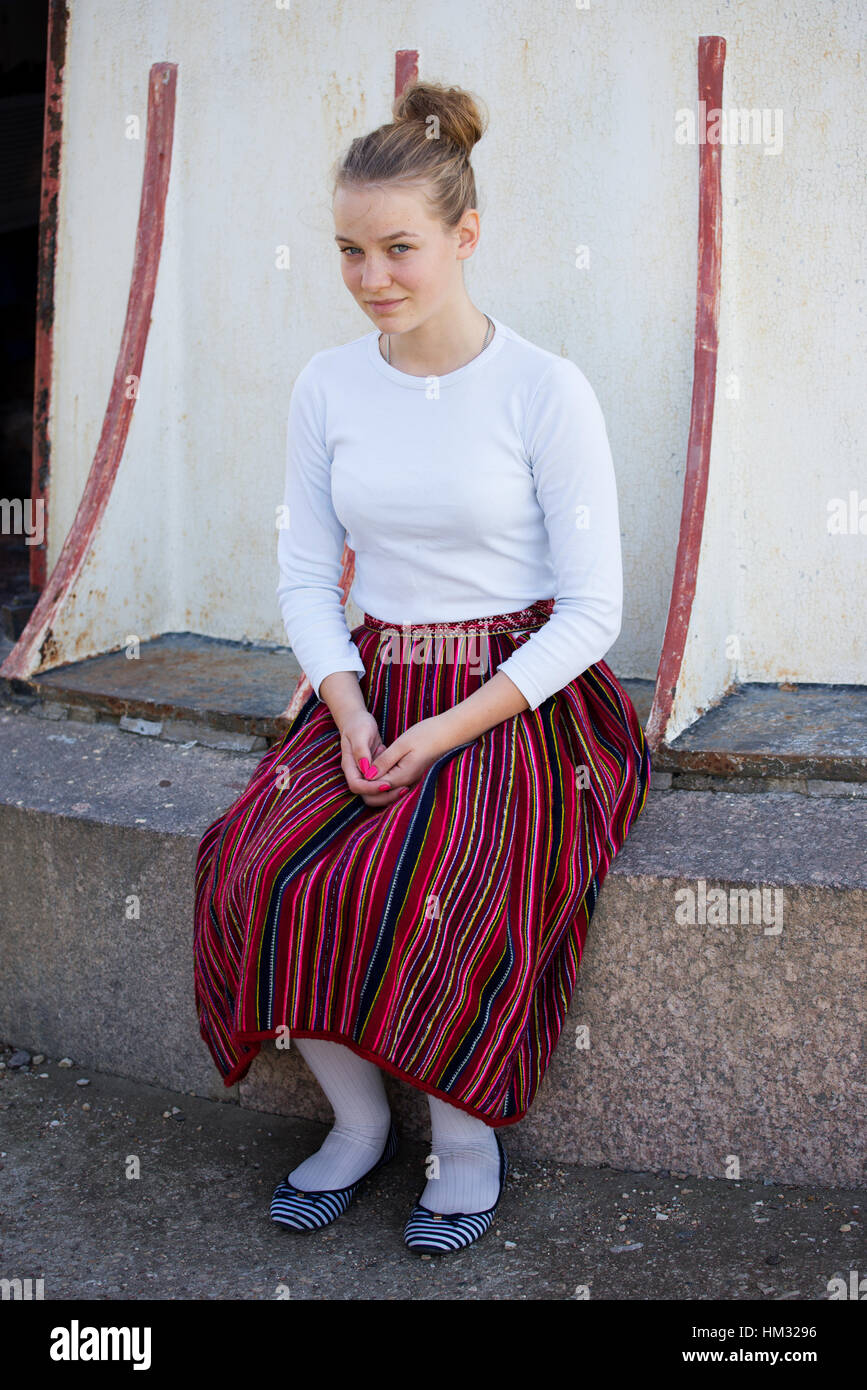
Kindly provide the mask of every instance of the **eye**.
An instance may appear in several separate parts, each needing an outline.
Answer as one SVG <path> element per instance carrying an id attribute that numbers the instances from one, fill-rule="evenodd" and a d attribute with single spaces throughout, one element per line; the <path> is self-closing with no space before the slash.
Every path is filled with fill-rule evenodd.
<path id="1" fill-rule="evenodd" d="M 346 252 L 358 251 L 360 248 L 348 246 L 340 249 L 341 254 L 347 258 L 356 258 L 353 256 L 347 256 Z M 401 243 L 395 243 L 390 249 L 394 250 L 401 247 L 405 250 L 411 250 L 413 248 L 407 244 Z"/>

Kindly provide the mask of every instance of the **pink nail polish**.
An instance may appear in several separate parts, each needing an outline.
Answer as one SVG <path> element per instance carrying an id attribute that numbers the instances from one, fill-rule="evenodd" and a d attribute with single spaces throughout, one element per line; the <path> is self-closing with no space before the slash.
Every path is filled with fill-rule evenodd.
<path id="1" fill-rule="evenodd" d="M 378 790 L 381 791 L 390 790 L 389 784 L 384 782 L 379 784 Z"/>
<path id="2" fill-rule="evenodd" d="M 369 762 L 367 758 L 359 758 L 358 763 L 363 775 L 368 776 Z"/>

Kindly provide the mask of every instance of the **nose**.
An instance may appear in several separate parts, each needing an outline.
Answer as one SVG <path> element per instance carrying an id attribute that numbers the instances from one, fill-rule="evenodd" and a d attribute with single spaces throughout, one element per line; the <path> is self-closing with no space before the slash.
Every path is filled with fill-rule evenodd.
<path id="1" fill-rule="evenodd" d="M 385 263 L 374 257 L 365 259 L 360 282 L 361 289 L 367 292 L 376 292 L 388 287 L 390 283 L 390 273 Z"/>

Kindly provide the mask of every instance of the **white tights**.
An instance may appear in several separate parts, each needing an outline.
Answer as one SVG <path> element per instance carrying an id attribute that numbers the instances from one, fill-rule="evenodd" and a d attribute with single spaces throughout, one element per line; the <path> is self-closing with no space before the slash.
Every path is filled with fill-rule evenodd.
<path id="1" fill-rule="evenodd" d="M 292 1039 L 334 1109 L 335 1123 L 320 1149 L 288 1174 L 289 1180 L 302 1191 L 335 1190 L 356 1182 L 380 1157 L 389 1131 L 391 1114 L 380 1067 L 342 1044 L 318 1037 Z M 431 1120 L 431 1149 L 427 1162 L 428 1181 L 420 1201 L 431 1210 L 444 1213 L 485 1211 L 495 1203 L 499 1189 L 499 1156 L 493 1129 L 483 1121 L 433 1096 L 428 1094 Z"/>

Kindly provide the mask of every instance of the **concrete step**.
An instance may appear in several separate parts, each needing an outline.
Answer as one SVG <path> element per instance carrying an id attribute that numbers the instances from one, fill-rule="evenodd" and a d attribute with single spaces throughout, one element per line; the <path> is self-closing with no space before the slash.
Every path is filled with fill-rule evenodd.
<path id="1" fill-rule="evenodd" d="M 674 1169 L 701 1176 L 762 1175 L 779 1181 L 857 1184 L 865 1179 L 864 940 L 867 900 L 867 803 L 861 798 L 654 789 L 601 891 L 569 1017 L 551 1066 L 528 1118 L 508 1130 L 512 1153 L 597 1166 Z M 46 719 L 12 701 L 0 710 L 0 962 L 0 1036 L 50 1056 L 68 1055 L 90 1068 L 267 1113 L 329 1121 L 330 1110 L 296 1050 L 266 1044 L 243 1083 L 226 1090 L 200 1037 L 193 1005 L 191 950 L 193 882 L 197 846 L 204 829 L 242 790 L 262 754 L 149 737 L 112 724 Z M 396 1113 L 410 1138 L 428 1136 L 426 1097 L 408 1084 L 386 1077 Z M 713 890 L 722 890 L 726 911 L 714 915 Z"/>

